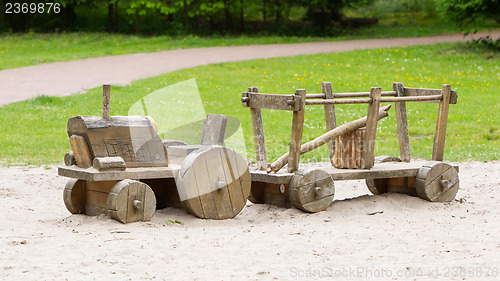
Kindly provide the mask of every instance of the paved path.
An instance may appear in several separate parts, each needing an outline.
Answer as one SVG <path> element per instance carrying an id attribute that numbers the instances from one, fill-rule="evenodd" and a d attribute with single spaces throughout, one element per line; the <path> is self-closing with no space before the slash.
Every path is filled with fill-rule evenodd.
<path id="1" fill-rule="evenodd" d="M 323 42 L 242 46 L 200 48 L 164 51 L 152 53 L 135 54 L 93 58 L 64 62 L 51 63 L 0 71 L 0 105 L 27 99 L 41 94 L 57 96 L 62 96 L 81 92 L 108 83 L 115 85 L 125 85 L 135 80 L 151 77 L 181 69 L 214 63 L 241 61 L 256 59 L 336 52 L 341 52 L 359 49 L 394 47 L 412 45 L 465 41 L 462 33 L 427 37 L 371 39 L 330 42 Z M 489 34 L 500 38 L 500 30 L 489 32 L 482 32 L 475 35 L 476 39 L 481 35 Z"/>

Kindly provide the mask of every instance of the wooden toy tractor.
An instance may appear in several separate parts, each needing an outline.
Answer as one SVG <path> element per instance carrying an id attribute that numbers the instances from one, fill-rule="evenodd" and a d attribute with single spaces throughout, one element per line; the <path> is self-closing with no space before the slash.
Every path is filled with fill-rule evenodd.
<path id="1" fill-rule="evenodd" d="M 235 217 L 244 207 L 250 192 L 251 180 L 246 160 L 235 150 L 223 146 L 226 123 L 226 117 L 222 115 L 208 115 L 204 125 L 201 145 L 187 145 L 181 141 L 162 140 L 157 131 L 156 125 L 150 117 L 132 116 L 109 116 L 110 96 L 110 85 L 103 85 L 103 116 L 76 116 L 68 120 L 67 129 L 72 151 L 65 155 L 65 167 L 60 167 L 58 171 L 59 175 L 71 178 L 66 185 L 63 195 L 65 205 L 72 214 L 81 214 L 94 215 L 107 214 L 112 218 L 124 223 L 150 220 L 156 209 L 172 206 L 186 209 L 190 213 L 200 218 L 211 219 L 226 219 Z"/>
<path id="2" fill-rule="evenodd" d="M 306 212 L 318 212 L 324 210 L 331 204 L 335 192 L 334 181 L 343 180 L 365 179 L 369 190 L 374 194 L 393 192 L 403 193 L 420 197 L 433 202 L 442 202 L 451 201 L 455 196 L 459 188 L 458 167 L 443 162 L 444 147 L 449 104 L 457 104 L 457 93 L 448 85 L 443 85 L 443 89 L 429 89 L 407 88 L 401 83 L 393 83 L 393 91 L 381 91 L 381 88 L 372 88 L 370 92 L 342 93 L 333 93 L 331 83 L 322 82 L 322 94 L 306 94 L 306 90 L 296 90 L 294 95 L 259 94 L 256 87 L 248 88 L 248 92 L 242 93 L 242 106 L 250 108 L 253 128 L 257 165 L 257 169 L 251 171 L 252 182 L 250 200 L 255 203 L 266 203 L 286 207 L 294 206 Z M 431 162 L 411 162 L 410 143 L 405 102 L 439 102 L 432 157 Z M 261 108 L 293 111 L 289 152 L 268 165 Z M 378 120 L 387 116 L 390 106 L 380 106 L 381 102 L 387 103 L 394 102 L 395 106 L 400 153 L 401 158 L 388 156 L 374 157 L 374 147 Z M 327 133 L 307 143 L 302 143 L 305 108 L 312 105 L 324 105 Z M 334 104 L 360 104 L 369 104 L 366 117 L 337 126 Z M 305 165 L 299 170 L 300 155 L 328 143 L 330 158 L 333 166 Z M 287 171 L 280 170 L 288 163 Z"/>

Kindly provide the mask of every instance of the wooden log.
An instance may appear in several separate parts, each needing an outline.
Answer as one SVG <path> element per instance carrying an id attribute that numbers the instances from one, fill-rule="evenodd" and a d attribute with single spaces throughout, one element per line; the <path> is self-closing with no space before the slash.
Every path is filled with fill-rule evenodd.
<path id="1" fill-rule="evenodd" d="M 301 152 L 301 146 L 303 131 L 304 122 L 305 110 L 304 102 L 306 101 L 306 90 L 300 89 L 295 91 L 295 95 L 301 98 L 302 105 L 301 106 L 302 110 L 293 112 L 293 117 L 291 133 L 291 137 L 289 153 L 288 162 L 288 172 L 292 173 L 298 170 Z"/>
<path id="2" fill-rule="evenodd" d="M 443 97 L 439 105 L 439 109 L 438 110 L 436 128 L 433 146 L 432 159 L 434 161 L 442 161 L 444 156 L 445 139 L 446 135 L 447 124 L 449 108 L 450 95 L 451 89 L 451 85 L 443 85 L 442 92 Z"/>
<path id="3" fill-rule="evenodd" d="M 109 119 L 110 117 L 110 96 L 111 86 L 107 84 L 104 84 L 103 87 L 103 98 L 102 117 L 105 119 Z"/>
<path id="4" fill-rule="evenodd" d="M 378 119 L 378 114 L 380 102 L 381 87 L 378 87 L 371 88 L 370 97 L 372 101 L 368 108 L 367 118 L 366 131 L 363 151 L 362 152 L 362 167 L 365 169 L 370 169 L 374 164 L 374 158 L 375 160 L 374 152 L 376 135 Z"/>
<path id="5" fill-rule="evenodd" d="M 399 102 L 395 104 L 395 108 L 397 124 L 398 136 L 400 155 L 401 160 L 408 163 L 411 159 L 411 152 L 409 134 L 408 127 L 408 123 L 406 110 L 406 106 L 405 102 Z M 403 83 L 395 82 L 393 84 L 393 88 L 399 98 L 404 95 L 404 88 Z"/>
<path id="6" fill-rule="evenodd" d="M 367 116 L 359 119 L 346 123 L 330 131 L 311 141 L 301 145 L 300 149 L 300 153 L 303 154 L 313 150 L 317 148 L 340 135 L 349 133 L 353 131 L 362 127 L 366 126 L 367 120 Z M 286 153 L 271 164 L 268 169 L 268 172 L 276 172 L 280 170 L 286 163 L 290 153 Z M 379 120 L 388 116 L 387 110 L 388 111 L 392 105 L 387 105 L 379 108 L 378 119 Z"/>
<path id="7" fill-rule="evenodd" d="M 362 168 L 362 153 L 365 134 L 366 130 L 362 128 L 344 135 L 341 135 L 336 138 L 336 143 L 334 157 L 332 160 L 333 167 L 344 169 L 357 169 Z"/>
<path id="8" fill-rule="evenodd" d="M 324 107 L 326 126 L 326 130 L 329 131 L 337 127 L 336 122 L 335 108 L 333 104 L 328 105 L 326 104 L 325 103 Z M 322 82 L 321 87 L 323 95 L 324 93 L 325 99 L 333 99 L 334 97 L 331 83 L 329 82 Z M 330 161 L 333 161 L 334 156 L 335 152 L 335 140 L 332 140 L 328 142 L 329 150 Z"/>
<path id="9" fill-rule="evenodd" d="M 94 159 L 93 162 L 93 167 L 99 171 L 106 171 L 115 170 L 122 171 L 126 170 L 126 166 L 125 162 L 123 158 L 116 156 L 118 157 L 99 157 Z"/>
<path id="10" fill-rule="evenodd" d="M 223 145 L 227 122 L 227 117 L 223 115 L 217 114 L 208 114 L 205 121 L 202 133 L 201 141 L 201 145 Z"/>
<path id="11" fill-rule="evenodd" d="M 260 108 L 250 108 L 251 114 L 253 134 L 254 138 L 254 142 L 256 157 L 257 168 L 260 170 L 267 170 L 267 154 L 266 150 L 264 132 L 262 114 Z M 258 93 L 258 87 L 249 87 L 248 90 L 249 92 Z"/>
<path id="12" fill-rule="evenodd" d="M 82 136 L 76 135 L 72 135 L 69 139 L 72 150 L 74 154 L 76 163 L 78 167 L 84 168 L 88 168 L 92 166 L 92 156 L 86 141 L 85 140 Z"/>

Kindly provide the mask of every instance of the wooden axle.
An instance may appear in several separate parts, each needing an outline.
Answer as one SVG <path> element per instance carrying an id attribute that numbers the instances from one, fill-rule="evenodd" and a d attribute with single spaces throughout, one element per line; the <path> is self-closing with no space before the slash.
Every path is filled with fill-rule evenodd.
<path id="1" fill-rule="evenodd" d="M 367 125 L 367 117 L 362 118 L 349 122 L 329 131 L 328 132 L 309 142 L 302 144 L 300 148 L 300 154 L 304 154 L 311 151 L 332 140 L 341 135 L 349 133 Z M 280 170 L 288 161 L 289 153 L 286 153 L 278 159 L 269 166 L 268 172 L 276 172 Z M 388 116 L 387 112 L 391 106 L 387 105 L 379 108 L 378 116 L 377 121 Z"/>
<path id="2" fill-rule="evenodd" d="M 304 105 L 315 105 L 336 104 L 367 104 L 372 102 L 372 99 L 368 98 L 362 99 L 336 99 L 314 100 L 306 100 Z M 409 102 L 413 101 L 417 102 L 424 101 L 442 101 L 442 95 L 429 95 L 427 96 L 417 96 L 395 97 L 381 97 L 380 102 Z"/>

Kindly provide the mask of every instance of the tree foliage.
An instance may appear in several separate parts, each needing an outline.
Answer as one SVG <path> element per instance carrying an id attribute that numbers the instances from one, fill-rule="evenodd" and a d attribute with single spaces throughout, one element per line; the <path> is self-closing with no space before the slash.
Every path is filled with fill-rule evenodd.
<path id="1" fill-rule="evenodd" d="M 81 30 L 123 32 L 169 33 L 171 34 L 190 33 L 260 32 L 271 32 L 278 30 L 286 30 L 287 26 L 301 27 L 306 26 L 310 23 L 320 25 L 322 30 L 330 28 L 341 19 L 343 9 L 355 6 L 366 5 L 374 0 L 274 0 L 102 0 L 53 0 L 61 5 L 61 13 L 39 14 L 2 14 L 0 18 L 0 31 L 53 31 L 58 30 L 77 31 Z M 290 11 L 303 11 L 304 16 L 290 21 Z M 317 11 L 323 12 L 321 21 L 314 21 Z M 35 0 L 17 0 L 21 3 L 40 3 Z M 0 0 L 3 9 L 8 0 Z"/>

